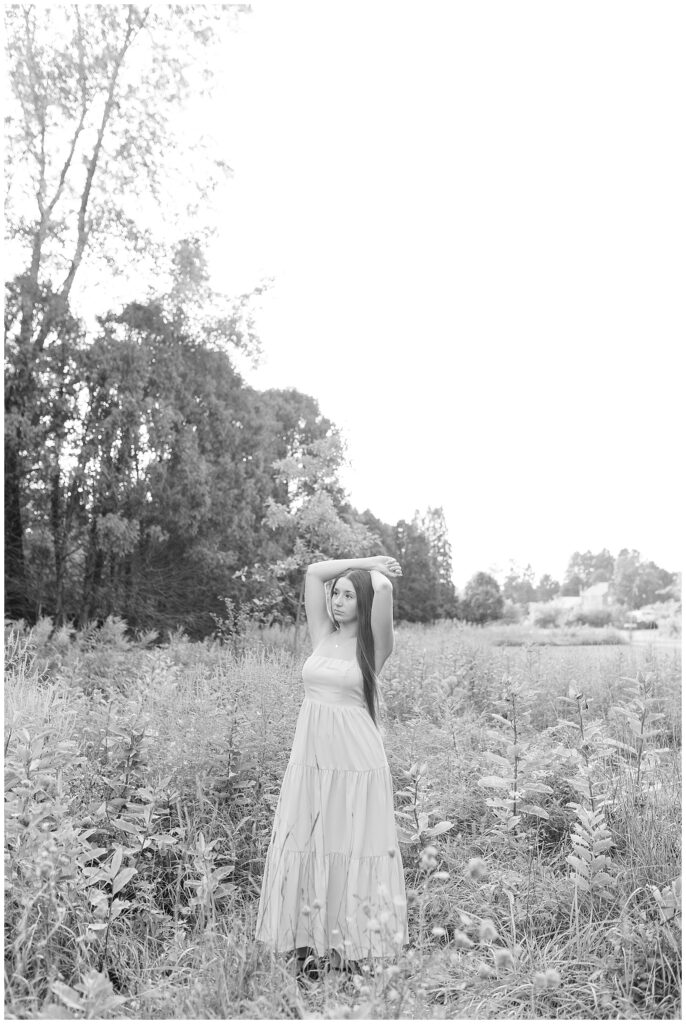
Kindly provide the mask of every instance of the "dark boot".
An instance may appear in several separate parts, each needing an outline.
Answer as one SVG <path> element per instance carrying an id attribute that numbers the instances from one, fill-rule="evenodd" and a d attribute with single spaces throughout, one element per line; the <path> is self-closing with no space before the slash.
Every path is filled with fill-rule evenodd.
<path id="1" fill-rule="evenodd" d="M 309 947 L 298 947 L 296 950 L 296 976 L 298 980 L 316 981 L 320 979 L 320 971 L 317 957 L 314 950 Z"/>

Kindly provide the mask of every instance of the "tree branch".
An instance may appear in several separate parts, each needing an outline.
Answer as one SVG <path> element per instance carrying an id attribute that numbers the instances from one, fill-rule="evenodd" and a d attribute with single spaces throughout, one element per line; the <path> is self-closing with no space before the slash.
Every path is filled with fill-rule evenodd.
<path id="1" fill-rule="evenodd" d="M 35 347 L 39 351 L 43 346 L 56 317 L 65 307 L 88 240 L 89 230 L 86 219 L 91 190 L 101 151 L 104 137 L 114 106 L 115 92 L 121 68 L 134 36 L 134 8 L 129 4 L 127 19 L 127 28 L 123 43 L 115 60 L 111 75 L 101 121 L 92 154 L 88 164 L 86 179 L 79 208 L 76 244 L 70 267 L 51 311 L 45 316 L 36 340 Z"/>

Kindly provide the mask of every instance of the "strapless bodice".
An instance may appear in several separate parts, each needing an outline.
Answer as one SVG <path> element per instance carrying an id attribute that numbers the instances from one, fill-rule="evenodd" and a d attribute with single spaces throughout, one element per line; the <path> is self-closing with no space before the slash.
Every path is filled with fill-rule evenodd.
<path id="1" fill-rule="evenodd" d="M 356 660 L 340 659 L 314 653 L 304 662 L 302 674 L 306 697 L 313 701 L 336 706 L 355 707 L 366 708 L 362 673 Z"/>

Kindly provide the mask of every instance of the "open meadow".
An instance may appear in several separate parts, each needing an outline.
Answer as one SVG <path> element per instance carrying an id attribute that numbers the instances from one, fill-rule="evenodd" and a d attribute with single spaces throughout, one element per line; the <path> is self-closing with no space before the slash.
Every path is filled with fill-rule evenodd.
<path id="1" fill-rule="evenodd" d="M 396 955 L 394 965 L 349 982 L 333 975 L 299 987 L 289 966 L 253 941 L 260 882 L 276 804 L 303 692 L 299 669 L 309 649 L 292 656 L 292 631 L 274 629 L 198 644 L 176 634 L 160 645 L 154 635 L 128 640 L 124 622 L 112 619 L 76 634 L 42 619 L 34 629 L 10 625 L 6 631 L 5 745 L 6 759 L 6 1018 L 139 1018 L 676 1019 L 680 1008 L 681 649 L 595 629 L 526 631 L 523 627 L 470 627 L 453 623 L 397 628 L 396 649 L 381 678 L 383 736 L 393 779 L 408 898 L 410 947 L 400 950 L 384 919 L 370 920 Z"/>

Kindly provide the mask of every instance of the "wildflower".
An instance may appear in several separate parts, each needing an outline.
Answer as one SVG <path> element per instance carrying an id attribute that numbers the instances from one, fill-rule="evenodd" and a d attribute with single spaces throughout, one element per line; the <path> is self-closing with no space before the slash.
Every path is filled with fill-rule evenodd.
<path id="1" fill-rule="evenodd" d="M 411 906 L 417 903 L 418 899 L 418 895 L 416 891 L 412 889 L 408 889 L 406 893 L 407 903 L 408 906 Z"/>
<path id="2" fill-rule="evenodd" d="M 492 942 L 494 940 L 498 937 L 498 933 L 493 922 L 489 919 L 483 919 L 479 927 L 479 938 L 482 943 Z"/>
<path id="3" fill-rule="evenodd" d="M 478 968 L 478 977 L 482 979 L 488 979 L 494 977 L 494 972 L 492 968 L 485 963 L 481 962 Z"/>
<path id="4" fill-rule="evenodd" d="M 454 935 L 454 940 L 457 948 L 464 949 L 469 949 L 473 948 L 474 944 L 473 942 L 465 932 L 455 928 Z"/>
<path id="5" fill-rule="evenodd" d="M 432 929 L 432 934 L 438 937 L 447 935 L 446 929 L 440 926 L 434 926 Z"/>
<path id="6" fill-rule="evenodd" d="M 513 968 L 514 964 L 512 953 L 508 949 L 502 948 L 494 950 L 494 957 L 496 968 L 499 970 L 509 970 Z"/>
<path id="7" fill-rule="evenodd" d="M 480 880 L 486 877 L 488 873 L 487 865 L 482 858 L 476 857 L 470 859 L 467 866 L 467 873 L 469 877 L 475 880 Z"/>
<path id="8" fill-rule="evenodd" d="M 421 861 L 422 867 L 429 869 L 435 867 L 438 862 L 436 858 L 436 852 L 435 847 L 426 847 L 421 854 Z"/>
<path id="9" fill-rule="evenodd" d="M 313 906 L 315 910 L 317 910 L 321 909 L 323 904 L 320 900 L 316 899 L 313 903 Z"/>
<path id="10" fill-rule="evenodd" d="M 554 968 L 548 968 L 545 972 L 545 976 L 548 989 L 556 989 L 560 987 L 561 983 L 561 979 L 559 973 Z"/>
<path id="11" fill-rule="evenodd" d="M 302 915 L 308 917 L 311 913 L 311 909 L 309 905 L 305 905 L 302 909 L 301 911 Z"/>

